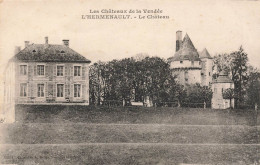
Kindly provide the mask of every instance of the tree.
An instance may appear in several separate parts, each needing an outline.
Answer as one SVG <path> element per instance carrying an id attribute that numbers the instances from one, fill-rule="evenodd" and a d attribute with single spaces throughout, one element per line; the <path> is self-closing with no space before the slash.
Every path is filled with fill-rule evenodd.
<path id="1" fill-rule="evenodd" d="M 231 55 L 226 53 L 222 54 L 220 54 L 216 56 L 214 56 L 213 60 L 214 66 L 213 64 L 213 69 L 215 72 L 215 74 L 217 74 L 221 72 L 223 70 L 228 71 L 226 72 L 231 73 L 232 67 L 231 62 L 232 64 L 232 60 L 233 60 Z"/>
<path id="2" fill-rule="evenodd" d="M 175 79 L 172 75 L 169 64 L 165 60 L 158 57 L 148 57 L 142 56 L 142 58 L 136 58 L 136 57 L 121 59 L 123 60 L 113 60 L 109 62 L 105 63 L 100 62 L 96 63 L 90 67 L 90 94 L 91 102 L 99 106 L 100 100 L 108 101 L 106 100 L 113 100 L 122 101 L 128 99 L 139 101 L 143 101 L 148 96 L 150 100 L 158 102 L 166 102 L 171 101 L 172 97 L 171 96 L 171 91 L 177 91 L 178 86 L 175 81 Z"/>
<path id="3" fill-rule="evenodd" d="M 250 70 L 249 68 L 248 78 L 248 82 L 246 90 L 246 103 L 249 105 L 254 105 L 256 102 L 259 106 L 260 104 L 260 72 L 256 68 L 250 67 L 249 66 Z"/>
<path id="4" fill-rule="evenodd" d="M 185 102 L 185 100 L 187 97 L 187 91 L 184 86 L 177 83 L 174 83 L 171 87 L 169 93 L 169 97 L 171 102 L 177 101 L 178 102 L 178 106 L 179 106 Z"/>
<path id="5" fill-rule="evenodd" d="M 238 107 L 242 107 L 240 106 L 244 103 L 244 99 L 246 92 L 246 88 L 248 77 L 247 71 L 248 67 L 248 59 L 247 54 L 244 50 L 242 46 L 240 46 L 239 50 L 233 52 L 229 54 L 222 54 L 214 57 L 214 71 L 215 71 L 217 75 L 222 70 L 226 71 L 230 74 L 235 86 L 234 91 L 237 97 L 235 99 L 235 106 Z"/>
<path id="6" fill-rule="evenodd" d="M 167 62 L 162 59 L 158 57 L 146 57 L 146 58 L 142 60 L 143 66 L 143 79 L 144 83 L 143 86 L 144 94 L 145 96 L 149 96 L 152 100 L 159 102 L 163 102 L 167 101 L 167 96 L 165 95 L 165 91 L 169 92 L 168 91 L 173 81 L 171 73 L 170 66 Z"/>
<path id="7" fill-rule="evenodd" d="M 232 99 L 236 98 L 235 97 L 234 89 L 232 88 L 228 88 L 224 90 L 222 94 L 223 98 L 225 99 L 229 99 L 230 103 L 230 108 L 232 109 L 233 108 L 232 105 Z"/>
<path id="8" fill-rule="evenodd" d="M 236 104 L 239 108 L 243 102 L 245 93 L 246 93 L 245 88 L 247 83 L 248 77 L 247 73 L 248 63 L 247 65 L 248 60 L 247 53 L 245 53 L 243 48 L 241 46 L 238 51 L 231 53 L 231 55 L 233 59 L 231 64 L 232 70 L 231 69 L 232 75 L 232 80 L 234 81 L 235 89 L 235 93 L 237 96 Z"/>
<path id="9" fill-rule="evenodd" d="M 201 103 L 201 104 L 205 102 L 207 105 L 211 105 L 212 94 L 212 90 L 206 86 L 201 86 L 200 84 L 196 83 L 197 84 L 193 84 L 187 85 L 187 97 L 185 101 L 185 102 L 194 103 Z"/>
<path id="10" fill-rule="evenodd" d="M 90 102 L 91 104 L 100 105 L 100 100 L 101 102 L 102 95 L 104 95 L 104 91 L 105 83 L 104 76 L 103 78 L 102 73 L 103 69 L 104 71 L 105 63 L 99 61 L 90 66 L 89 73 L 89 77 L 90 95 Z"/>

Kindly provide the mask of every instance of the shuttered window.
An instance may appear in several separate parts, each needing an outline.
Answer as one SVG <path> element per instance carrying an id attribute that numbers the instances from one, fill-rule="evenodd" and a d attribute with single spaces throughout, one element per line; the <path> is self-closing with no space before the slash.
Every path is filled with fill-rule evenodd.
<path id="1" fill-rule="evenodd" d="M 40 97 L 44 97 L 44 84 L 38 84 L 37 87 L 37 96 Z"/>
<path id="2" fill-rule="evenodd" d="M 57 97 L 64 97 L 64 84 L 57 84 Z"/>
<path id="3" fill-rule="evenodd" d="M 74 66 L 74 76 L 81 76 L 81 66 Z"/>
<path id="4" fill-rule="evenodd" d="M 37 75 L 42 76 L 43 76 L 45 71 L 44 70 L 44 65 L 37 65 Z"/>
<path id="5" fill-rule="evenodd" d="M 20 65 L 20 75 L 27 75 L 27 65 Z"/>
<path id="6" fill-rule="evenodd" d="M 57 66 L 57 76 L 64 76 L 64 66 Z"/>
<path id="7" fill-rule="evenodd" d="M 74 97 L 81 97 L 81 85 L 79 84 L 74 84 Z"/>
<path id="8" fill-rule="evenodd" d="M 25 83 L 21 83 L 20 86 L 20 96 L 22 97 L 26 97 L 27 95 L 27 84 Z"/>

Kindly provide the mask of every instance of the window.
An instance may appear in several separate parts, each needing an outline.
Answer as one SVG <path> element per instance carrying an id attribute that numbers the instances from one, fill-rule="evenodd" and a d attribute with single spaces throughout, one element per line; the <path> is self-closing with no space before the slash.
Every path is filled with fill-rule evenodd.
<path id="1" fill-rule="evenodd" d="M 188 71 L 185 71 L 184 77 L 186 82 L 187 81 L 188 81 L 189 76 L 188 75 Z"/>
<path id="2" fill-rule="evenodd" d="M 20 86 L 20 96 L 22 97 L 26 97 L 27 95 L 27 84 L 25 83 L 21 83 Z"/>
<path id="3" fill-rule="evenodd" d="M 64 85 L 62 84 L 57 84 L 57 97 L 64 97 Z"/>
<path id="4" fill-rule="evenodd" d="M 180 61 L 181 65 L 183 62 L 184 61 Z"/>
<path id="5" fill-rule="evenodd" d="M 191 61 L 191 64 L 194 65 L 194 61 Z"/>
<path id="6" fill-rule="evenodd" d="M 74 66 L 74 76 L 80 76 L 81 75 L 80 70 L 81 70 L 81 66 Z"/>
<path id="7" fill-rule="evenodd" d="M 80 97 L 81 91 L 81 85 L 79 84 L 74 84 L 74 97 Z"/>
<path id="8" fill-rule="evenodd" d="M 214 88 L 214 93 L 217 94 L 217 88 Z"/>
<path id="9" fill-rule="evenodd" d="M 37 75 L 43 76 L 44 74 L 44 65 L 37 65 Z"/>
<path id="10" fill-rule="evenodd" d="M 40 97 L 44 97 L 44 84 L 38 84 L 37 87 L 37 96 Z"/>
<path id="11" fill-rule="evenodd" d="M 209 71 L 209 76 L 211 76 L 211 73 Z"/>
<path id="12" fill-rule="evenodd" d="M 20 75 L 27 75 L 27 65 L 20 65 Z"/>
<path id="13" fill-rule="evenodd" d="M 57 76 L 63 76 L 64 68 L 64 66 L 57 66 Z"/>
<path id="14" fill-rule="evenodd" d="M 201 62 L 199 62 L 199 65 L 201 65 Z"/>

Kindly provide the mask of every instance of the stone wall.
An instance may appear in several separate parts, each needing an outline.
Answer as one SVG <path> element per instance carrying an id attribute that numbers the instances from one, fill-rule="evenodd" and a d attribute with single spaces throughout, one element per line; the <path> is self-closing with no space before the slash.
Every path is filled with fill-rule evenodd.
<path id="1" fill-rule="evenodd" d="M 201 74 L 202 84 L 200 85 L 205 86 L 210 86 L 210 85 L 212 82 L 212 73 L 213 61 L 212 59 L 204 58 L 200 60 L 202 60 L 202 69 L 201 73 L 203 74 Z"/>

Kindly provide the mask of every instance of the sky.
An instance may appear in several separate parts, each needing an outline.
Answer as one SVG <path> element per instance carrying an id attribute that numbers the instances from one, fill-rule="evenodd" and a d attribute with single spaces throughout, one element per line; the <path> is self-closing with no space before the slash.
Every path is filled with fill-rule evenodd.
<path id="1" fill-rule="evenodd" d="M 197 50 L 202 51 L 205 47 L 212 56 L 222 53 L 228 53 L 238 50 L 241 44 L 248 54 L 250 64 L 256 67 L 260 68 L 260 1 L 229 0 L 200 0 L 196 1 L 180 0 L 105 0 L 98 1 L 90 0 L 71 0 L 67 1 L 55 0 L 47 0 L 43 1 L 37 0 L 16 1 L 12 0 L 2 0 L 0 4 L 0 72 L 6 66 L 7 62 L 14 54 L 14 47 L 17 46 L 24 48 L 24 41 L 29 41 L 36 44 L 44 43 L 44 37 L 48 36 L 49 40 L 49 44 L 62 44 L 62 39 L 69 39 L 71 48 L 81 54 L 94 63 L 99 60 L 106 61 L 135 56 L 136 54 L 143 53 L 153 56 L 158 56 L 166 59 L 174 55 L 175 49 L 176 31 L 181 30 L 183 35 L 188 34 Z M 103 9 L 126 10 L 160 9 L 163 13 L 159 15 L 169 16 L 169 19 L 139 19 L 117 20 L 82 19 L 82 15 L 88 15 L 90 10 L 97 10 L 101 11 Z M 137 13 L 130 16 L 139 16 Z"/>

